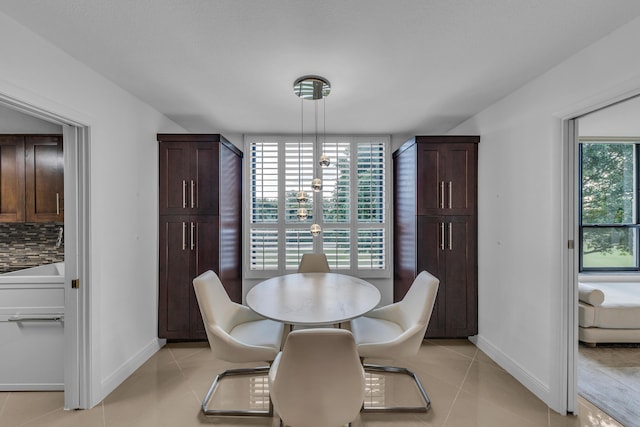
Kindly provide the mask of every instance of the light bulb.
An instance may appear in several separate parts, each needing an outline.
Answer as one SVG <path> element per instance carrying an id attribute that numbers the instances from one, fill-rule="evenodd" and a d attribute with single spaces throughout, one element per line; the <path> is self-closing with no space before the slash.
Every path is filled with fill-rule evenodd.
<path id="1" fill-rule="evenodd" d="M 318 192 L 322 190 L 322 180 L 318 178 L 314 178 L 311 185 L 312 189 L 314 192 Z"/>
<path id="2" fill-rule="evenodd" d="M 310 233 L 311 231 L 312 236 L 318 236 L 321 232 L 321 226 L 318 224 L 312 224 L 310 228 Z"/>
<path id="3" fill-rule="evenodd" d="M 297 202 L 300 203 L 305 203 L 309 200 L 308 197 L 307 193 L 304 191 L 299 191 L 297 194 Z"/>
<path id="4" fill-rule="evenodd" d="M 307 209 L 302 207 L 297 210 L 297 217 L 302 221 L 307 219 L 308 215 Z"/>
<path id="5" fill-rule="evenodd" d="M 325 168 L 329 166 L 330 164 L 330 158 L 327 156 L 323 154 L 320 158 L 319 163 L 322 168 Z"/>

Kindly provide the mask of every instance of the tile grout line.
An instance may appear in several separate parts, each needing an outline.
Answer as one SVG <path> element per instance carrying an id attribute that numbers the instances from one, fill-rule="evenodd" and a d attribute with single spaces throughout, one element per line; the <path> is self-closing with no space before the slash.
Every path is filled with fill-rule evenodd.
<path id="1" fill-rule="evenodd" d="M 443 427 L 446 427 L 448 421 L 452 412 L 456 402 L 460 394 L 468 376 L 472 366 L 475 360 L 479 350 L 476 348 L 473 356 L 468 366 L 462 381 L 454 398 L 450 408 L 445 419 L 443 423 Z"/>
<path id="2" fill-rule="evenodd" d="M 186 380 L 188 380 L 188 379 L 183 370 L 180 364 L 174 354 L 171 348 L 172 347 L 167 346 L 167 351 L 168 349 L 173 359 L 179 370 L 182 377 Z M 189 389 L 196 400 L 197 402 L 202 403 L 196 392 L 193 388 L 193 387 L 189 386 Z M 195 354 L 199 353 L 199 351 L 195 353 Z M 187 357 L 187 358 L 192 356 L 192 355 Z"/>
<path id="3" fill-rule="evenodd" d="M 2 418 L 8 403 L 8 401 L 11 395 L 11 392 L 8 392 L 6 397 L 3 402 L 2 406 L 0 408 L 0 421 Z"/>
<path id="4" fill-rule="evenodd" d="M 103 427 L 107 427 L 106 414 L 104 404 L 104 399 L 100 404 L 102 413 Z"/>

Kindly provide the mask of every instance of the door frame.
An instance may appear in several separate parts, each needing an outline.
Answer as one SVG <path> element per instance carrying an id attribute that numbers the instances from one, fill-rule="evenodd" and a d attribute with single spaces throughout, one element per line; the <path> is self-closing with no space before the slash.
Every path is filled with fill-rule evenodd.
<path id="1" fill-rule="evenodd" d="M 89 127 L 81 123 L 4 94 L 0 92 L 0 104 L 28 115 L 62 126 L 63 134 L 64 180 L 64 243 L 65 271 L 64 360 L 64 408 L 68 410 L 89 408 L 91 403 L 90 348 L 90 319 L 89 312 L 90 280 L 89 269 L 90 265 L 89 226 L 90 213 L 89 208 Z M 77 290 L 72 288 L 73 279 L 79 279 L 80 286 Z"/>
<path id="2" fill-rule="evenodd" d="M 611 88 L 595 97 L 587 99 L 565 111 L 555 115 L 561 121 L 562 141 L 562 224 L 563 230 L 561 234 L 563 251 L 562 262 L 562 274 L 563 282 L 561 310 L 562 334 L 560 345 L 560 355 L 561 371 L 564 378 L 562 396 L 566 412 L 578 414 L 577 364 L 578 352 L 578 285 L 579 263 L 578 242 L 579 238 L 578 225 L 578 189 L 579 183 L 578 170 L 578 140 L 579 134 L 578 121 L 581 117 L 640 95 L 640 79 L 633 79 L 619 86 Z"/>

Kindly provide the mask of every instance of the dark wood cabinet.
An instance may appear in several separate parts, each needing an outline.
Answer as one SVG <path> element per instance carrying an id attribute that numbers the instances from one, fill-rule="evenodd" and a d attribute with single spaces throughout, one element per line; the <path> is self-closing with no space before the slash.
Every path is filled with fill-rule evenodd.
<path id="1" fill-rule="evenodd" d="M 234 146 L 220 135 L 159 134 L 159 199 L 160 207 L 159 226 L 159 337 L 177 340 L 207 339 L 193 288 L 192 281 L 198 275 L 210 269 L 217 273 L 232 300 L 241 303 L 241 187 L 242 153 Z"/>
<path id="2" fill-rule="evenodd" d="M 0 135 L 0 222 L 24 222 L 25 218 L 25 181 L 24 142 L 24 138 L 20 136 L 8 135 Z"/>
<path id="3" fill-rule="evenodd" d="M 402 299 L 419 271 L 426 270 L 440 279 L 440 286 L 426 337 L 464 337 L 477 334 L 477 149 L 479 136 L 418 136 L 407 142 L 394 153 L 394 301 Z"/>
<path id="4" fill-rule="evenodd" d="M 432 142 L 418 143 L 417 151 L 417 180 L 418 186 L 417 215 L 474 215 L 476 207 L 476 194 L 477 190 L 476 177 L 476 144 L 459 142 L 454 143 L 440 142 L 436 139 Z M 471 137 L 460 137 L 464 140 L 471 140 Z M 416 140 L 424 140 L 424 137 L 417 137 Z"/>
<path id="5" fill-rule="evenodd" d="M 58 135 L 0 135 L 0 222 L 64 222 L 64 170 L 62 136 Z"/>
<path id="6" fill-rule="evenodd" d="M 207 141 L 200 141 L 196 140 L 186 143 L 179 141 L 162 141 L 160 145 L 160 161 L 161 177 L 159 186 L 160 196 L 160 214 L 218 214 L 219 205 L 219 185 L 218 176 L 213 176 L 211 170 L 217 170 L 220 163 L 218 148 Z"/>
<path id="7" fill-rule="evenodd" d="M 37 136 L 25 136 L 25 156 L 26 186 L 25 196 L 26 210 L 26 222 L 64 222 L 64 217 L 64 190 L 64 171 L 62 141 L 62 136 Z"/>

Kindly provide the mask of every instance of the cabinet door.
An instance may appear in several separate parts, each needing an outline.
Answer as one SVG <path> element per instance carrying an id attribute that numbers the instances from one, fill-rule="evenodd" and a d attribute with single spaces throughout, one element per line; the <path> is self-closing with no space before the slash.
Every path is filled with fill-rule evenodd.
<path id="1" fill-rule="evenodd" d="M 180 215 L 189 214 L 195 214 L 216 215 L 218 210 L 218 182 L 219 164 L 218 143 L 181 141 L 177 142 L 160 141 L 159 146 L 159 194 L 160 214 Z"/>
<path id="2" fill-rule="evenodd" d="M 190 190 L 190 181 L 191 179 L 190 168 L 192 145 L 180 142 L 159 142 L 159 206 L 160 214 L 185 215 L 189 213 L 189 202 L 188 198 Z"/>
<path id="3" fill-rule="evenodd" d="M 219 274 L 219 268 L 218 264 L 219 254 L 219 218 L 216 216 L 204 216 L 192 216 L 189 225 L 189 246 L 193 259 L 193 268 L 189 277 L 189 292 L 190 306 L 189 315 L 190 331 L 189 338 L 194 339 L 206 339 L 206 333 L 194 290 L 192 284 L 193 279 L 200 274 L 208 270 L 211 270 Z"/>
<path id="4" fill-rule="evenodd" d="M 159 275 L 159 337 L 164 338 L 184 339 L 189 337 L 191 318 L 190 312 L 191 308 L 192 278 L 193 252 L 190 247 L 190 228 L 191 218 L 187 216 L 160 216 L 159 233 L 160 262 Z"/>
<path id="5" fill-rule="evenodd" d="M 418 167 L 417 210 L 418 215 L 474 215 L 476 204 L 476 191 L 477 145 L 473 143 L 420 143 L 418 150 Z"/>
<path id="6" fill-rule="evenodd" d="M 445 271 L 446 263 L 444 259 L 446 255 L 445 248 L 447 235 L 443 218 L 438 216 L 419 216 L 417 222 L 417 268 L 416 275 L 425 270 L 438 278 L 440 282 L 438 292 L 425 337 L 444 337 L 446 328 L 447 296 L 446 269 Z"/>
<path id="7" fill-rule="evenodd" d="M 220 174 L 219 157 L 219 143 L 202 142 L 193 145 L 191 161 L 191 178 L 189 184 L 189 201 L 192 214 L 207 215 L 218 215 L 219 187 Z"/>
<path id="8" fill-rule="evenodd" d="M 477 157 L 477 144 L 451 144 L 446 147 L 446 152 L 445 156 L 446 162 L 443 179 L 444 185 L 444 213 L 448 215 L 474 215 L 476 208 L 476 200 L 477 186 L 476 179 Z"/>
<path id="9" fill-rule="evenodd" d="M 64 222 L 63 207 L 63 195 L 64 171 L 62 147 L 62 138 L 58 136 L 27 136 L 25 140 L 26 202 L 26 222 Z"/>
<path id="10" fill-rule="evenodd" d="M 427 270 L 441 281 L 434 308 L 426 334 L 427 337 L 464 337 L 477 334 L 477 322 L 476 233 L 475 219 L 471 216 L 421 216 L 418 220 L 418 271 Z"/>
<path id="11" fill-rule="evenodd" d="M 25 219 L 25 175 L 24 138 L 17 136 L 0 136 L 0 222 L 23 222 Z"/>
<path id="12" fill-rule="evenodd" d="M 438 215 L 444 207 L 445 200 L 444 174 L 443 170 L 445 163 L 444 158 L 445 152 L 443 149 L 443 144 L 418 144 L 417 155 L 417 203 L 417 215 Z"/>
<path id="13" fill-rule="evenodd" d="M 449 216 L 444 218 L 445 230 L 444 268 L 445 296 L 446 303 L 445 332 L 445 337 L 465 337 L 477 334 L 477 305 L 476 224 L 473 216 Z"/>

